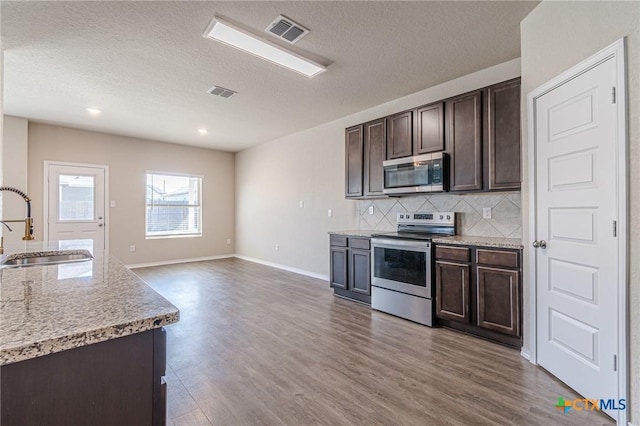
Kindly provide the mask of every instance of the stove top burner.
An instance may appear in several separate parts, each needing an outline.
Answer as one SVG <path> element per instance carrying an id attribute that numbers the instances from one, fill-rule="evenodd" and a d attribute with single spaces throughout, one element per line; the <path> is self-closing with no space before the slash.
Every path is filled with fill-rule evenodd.
<path id="1" fill-rule="evenodd" d="M 387 233 L 373 234 L 372 237 L 377 238 L 405 239 L 406 240 L 419 240 L 430 241 L 434 238 L 449 236 L 448 234 L 434 233 L 403 232 L 389 232 Z"/>
<path id="2" fill-rule="evenodd" d="M 382 232 L 378 234 L 373 234 L 372 237 L 411 240 L 430 241 L 434 238 L 456 235 L 456 220 L 454 212 L 428 212 L 426 213 L 397 213 L 397 219 L 398 227 L 397 232 Z"/>

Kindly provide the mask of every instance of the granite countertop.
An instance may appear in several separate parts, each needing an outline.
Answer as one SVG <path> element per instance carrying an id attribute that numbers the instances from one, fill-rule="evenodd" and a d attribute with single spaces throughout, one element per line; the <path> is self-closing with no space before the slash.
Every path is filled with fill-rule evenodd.
<path id="1" fill-rule="evenodd" d="M 340 235 L 356 237 L 370 238 L 375 234 L 380 234 L 381 232 L 380 231 L 364 230 L 342 230 L 338 231 L 330 231 L 329 234 L 332 235 Z"/>
<path id="2" fill-rule="evenodd" d="M 521 239 L 513 238 L 485 237 L 458 235 L 449 237 L 433 238 L 433 243 L 441 243 L 461 245 L 467 245 L 489 247 L 499 248 L 520 249 L 524 248 Z"/>
<path id="3" fill-rule="evenodd" d="M 179 320 L 179 310 L 150 287 L 115 258 L 106 253 L 92 249 L 91 240 L 76 240 L 56 242 L 28 242 L 8 247 L 2 257 L 18 252 L 44 252 L 52 250 L 87 249 L 94 255 L 94 260 L 75 263 L 0 269 L 0 365 L 8 364 L 141 332 L 174 323 Z"/>

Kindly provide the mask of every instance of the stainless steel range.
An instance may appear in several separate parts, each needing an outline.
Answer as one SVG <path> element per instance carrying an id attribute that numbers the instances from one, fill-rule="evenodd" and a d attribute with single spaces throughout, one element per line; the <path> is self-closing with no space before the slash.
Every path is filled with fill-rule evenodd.
<path id="1" fill-rule="evenodd" d="M 375 234 L 372 239 L 371 302 L 372 308 L 422 324 L 433 326 L 433 272 L 432 237 L 456 235 L 456 218 L 454 212 L 425 212 L 423 213 L 397 213 L 398 232 Z"/>

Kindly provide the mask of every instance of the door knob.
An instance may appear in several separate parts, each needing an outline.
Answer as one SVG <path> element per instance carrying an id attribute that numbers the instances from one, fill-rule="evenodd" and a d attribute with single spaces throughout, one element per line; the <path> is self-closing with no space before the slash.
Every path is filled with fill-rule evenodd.
<path id="1" fill-rule="evenodd" d="M 98 224 L 99 227 L 103 227 L 103 224 L 101 223 Z"/>
<path id="2" fill-rule="evenodd" d="M 541 241 L 535 240 L 532 244 L 534 248 L 540 248 L 545 249 L 547 244 L 545 240 L 539 240 Z"/>

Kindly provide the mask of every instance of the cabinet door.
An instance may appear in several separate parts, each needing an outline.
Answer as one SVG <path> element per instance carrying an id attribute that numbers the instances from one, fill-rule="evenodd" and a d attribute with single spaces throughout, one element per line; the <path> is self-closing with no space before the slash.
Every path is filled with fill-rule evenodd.
<path id="1" fill-rule="evenodd" d="M 447 149 L 450 155 L 450 191 L 463 191 L 482 190 L 482 144 L 481 140 L 482 125 L 481 91 L 476 91 L 446 101 L 447 139 Z"/>
<path id="2" fill-rule="evenodd" d="M 444 134 L 444 103 L 440 102 L 435 104 L 430 105 L 419 108 L 416 113 L 417 131 L 413 153 L 414 155 L 418 155 L 438 151 L 444 150 L 445 143 Z"/>
<path id="3" fill-rule="evenodd" d="M 386 158 L 386 122 L 384 118 L 364 125 L 364 196 L 383 195 L 384 178 L 383 167 L 383 162 Z"/>
<path id="4" fill-rule="evenodd" d="M 330 247 L 330 286 L 332 287 L 346 290 L 348 286 L 347 279 L 348 279 L 347 268 L 347 249 L 340 247 Z"/>
<path id="5" fill-rule="evenodd" d="M 412 156 L 413 138 L 413 111 L 407 111 L 387 118 L 387 159 L 392 159 Z"/>
<path id="6" fill-rule="evenodd" d="M 469 285 L 470 281 L 468 265 L 443 262 L 436 262 L 436 316 L 445 319 L 468 323 L 470 322 L 469 303 Z"/>
<path id="7" fill-rule="evenodd" d="M 520 78 L 488 87 L 487 92 L 488 105 L 487 112 L 487 124 L 488 160 L 486 165 L 488 169 L 488 190 L 498 189 L 502 190 L 507 189 L 519 190 L 521 185 L 521 140 L 520 117 Z"/>
<path id="8" fill-rule="evenodd" d="M 500 332 L 520 336 L 519 319 L 519 271 L 508 270 L 477 266 L 477 280 L 478 326 Z"/>
<path id="9" fill-rule="evenodd" d="M 366 295 L 370 295 L 370 273 L 371 269 L 370 262 L 370 251 L 360 250 L 349 250 L 349 278 L 350 290 L 355 293 Z"/>
<path id="10" fill-rule="evenodd" d="M 363 126 L 361 125 L 346 129 L 346 133 L 345 172 L 345 197 L 359 197 L 363 195 Z"/>

